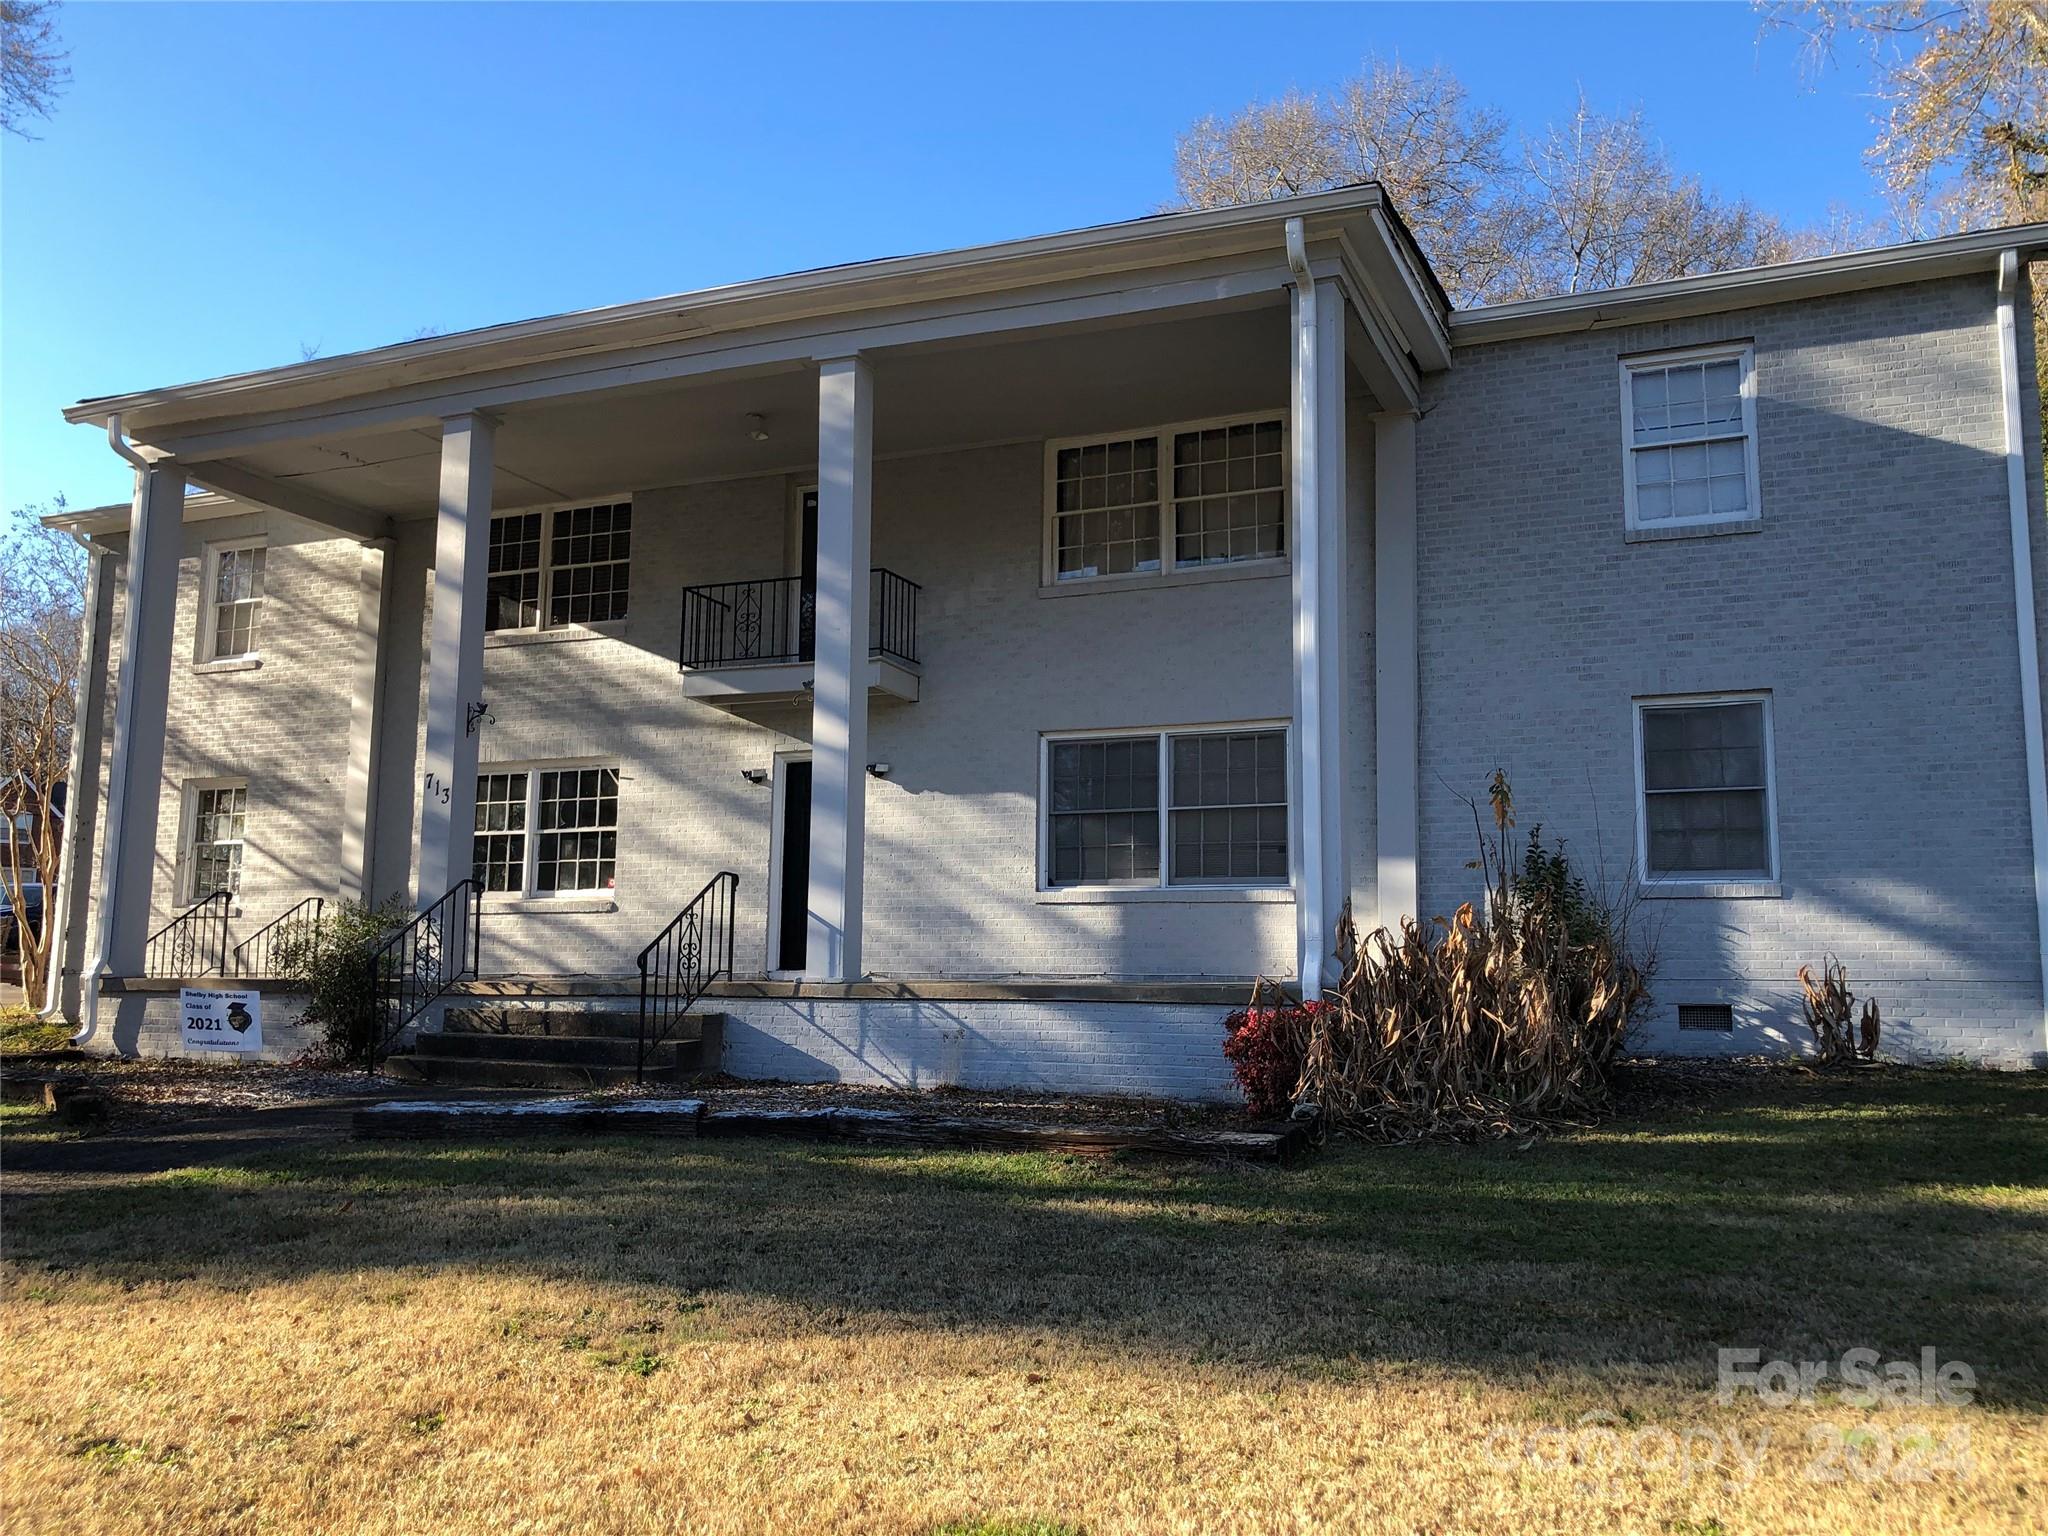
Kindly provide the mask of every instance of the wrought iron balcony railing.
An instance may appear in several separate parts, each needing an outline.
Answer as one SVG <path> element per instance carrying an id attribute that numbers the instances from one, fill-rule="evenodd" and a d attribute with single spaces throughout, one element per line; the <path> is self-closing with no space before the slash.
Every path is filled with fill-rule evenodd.
<path id="1" fill-rule="evenodd" d="M 816 585 L 801 576 L 692 586 L 684 590 L 680 655 L 685 668 L 711 668 L 737 665 L 807 663 L 815 660 Z M 870 576 L 869 653 L 913 665 L 919 661 L 917 627 L 920 585 L 891 571 L 875 567 Z"/>

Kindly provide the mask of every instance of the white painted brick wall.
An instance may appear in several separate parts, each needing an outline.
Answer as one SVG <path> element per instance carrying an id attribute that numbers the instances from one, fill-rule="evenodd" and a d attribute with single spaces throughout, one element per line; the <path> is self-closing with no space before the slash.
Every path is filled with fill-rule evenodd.
<path id="1" fill-rule="evenodd" d="M 1473 821 L 1452 791 L 1479 795 L 1496 764 L 1510 772 L 1524 829 L 1537 820 L 1619 876 L 1635 853 L 1632 698 L 1648 694 L 1760 689 L 1772 691 L 1783 898 L 1657 901 L 1645 910 L 1662 931 L 1651 1043 L 1663 1048 L 1748 1050 L 1803 1041 L 1794 971 L 1832 951 L 1884 1010 L 1892 1050 L 2024 1062 L 2043 1048 L 1992 283 L 1983 277 L 1461 351 L 1450 374 L 1433 381 L 1420 442 L 1424 908 L 1443 913 L 1472 893 Z M 1741 338 L 1755 339 L 1763 529 L 1753 534 L 1624 543 L 1617 360 L 1623 354 Z M 1740 1022 L 1733 1040 L 1675 1031 L 1676 1004 L 1735 1001 Z"/>

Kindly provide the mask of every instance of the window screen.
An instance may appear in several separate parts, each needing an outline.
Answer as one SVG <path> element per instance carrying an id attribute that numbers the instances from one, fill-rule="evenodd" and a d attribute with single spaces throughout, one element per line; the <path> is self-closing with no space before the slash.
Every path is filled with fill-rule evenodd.
<path id="1" fill-rule="evenodd" d="M 1171 770 L 1171 883 L 1253 883 L 1285 881 L 1288 868 L 1285 732 L 1270 730 L 1251 732 L 1211 732 L 1170 737 Z"/>
<path id="2" fill-rule="evenodd" d="M 1286 515 L 1283 481 L 1283 423 L 1275 420 L 1177 433 L 1174 440 L 1174 474 L 1176 561 L 1183 566 L 1278 557 L 1284 550 Z"/>
<path id="3" fill-rule="evenodd" d="M 1744 517 L 1753 514 L 1748 479 L 1748 445 L 1743 393 L 1744 355 L 1629 367 L 1628 384 L 1635 519 L 1641 525 Z"/>
<path id="4" fill-rule="evenodd" d="M 1055 575 L 1059 581 L 1160 570 L 1161 566 L 1160 509 L 1157 437 L 1141 437 L 1063 449 L 1057 454 L 1055 500 Z"/>
<path id="5" fill-rule="evenodd" d="M 1050 746 L 1049 820 L 1052 885 L 1158 882 L 1160 855 L 1158 757 L 1157 735 L 1126 738 L 1055 742 Z"/>
<path id="6" fill-rule="evenodd" d="M 1771 878 L 1772 868 L 1764 703 L 1749 701 L 1644 707 L 1642 714 L 1642 780 L 1644 787 L 1647 874 L 1653 878 L 1702 877 Z"/>

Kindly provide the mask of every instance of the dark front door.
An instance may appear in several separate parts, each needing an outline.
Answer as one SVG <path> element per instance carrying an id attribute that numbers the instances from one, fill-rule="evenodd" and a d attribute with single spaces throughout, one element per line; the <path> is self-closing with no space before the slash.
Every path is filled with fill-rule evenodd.
<path id="1" fill-rule="evenodd" d="M 798 971 L 806 965 L 812 769 L 810 760 L 787 760 L 783 776 L 782 834 L 779 854 L 779 892 L 777 969 Z"/>
<path id="2" fill-rule="evenodd" d="M 802 494 L 799 614 L 799 658 L 809 662 L 815 658 L 815 606 L 817 589 L 819 500 L 817 490 L 808 490 Z"/>

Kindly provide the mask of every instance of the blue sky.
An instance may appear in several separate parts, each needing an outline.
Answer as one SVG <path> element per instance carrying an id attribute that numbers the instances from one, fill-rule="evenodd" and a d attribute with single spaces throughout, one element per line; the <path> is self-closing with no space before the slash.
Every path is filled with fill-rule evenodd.
<path id="1" fill-rule="evenodd" d="M 1568 110 L 1580 85 L 1605 110 L 1640 104 L 1677 163 L 1796 222 L 1822 218 L 1830 205 L 1876 206 L 1864 163 L 1872 107 L 1859 71 L 1805 80 L 1789 38 L 1762 39 L 1747 5 L 895 6 L 72 4 L 61 15 L 76 80 L 37 143 L 0 143 L 0 508 L 66 495 L 74 506 L 126 499 L 129 474 L 91 429 L 64 425 L 58 411 L 72 399 L 296 361 L 304 344 L 330 355 L 384 342 L 847 260 L 1000 239 L 1143 214 L 1170 198 L 1173 138 L 1198 115 L 1343 78 L 1372 50 L 1444 65 L 1528 130 Z"/>

